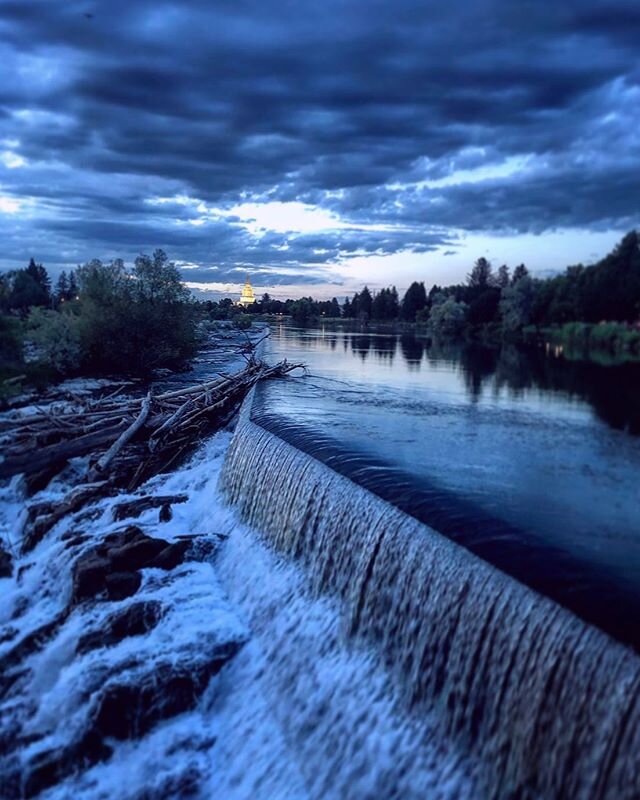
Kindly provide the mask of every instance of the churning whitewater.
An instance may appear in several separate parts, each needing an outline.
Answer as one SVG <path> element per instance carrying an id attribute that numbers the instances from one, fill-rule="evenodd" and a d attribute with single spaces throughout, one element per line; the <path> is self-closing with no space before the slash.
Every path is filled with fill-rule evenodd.
<path id="1" fill-rule="evenodd" d="M 159 523 L 156 509 L 135 518 L 114 521 L 113 506 L 129 498 L 105 499 L 60 522 L 31 553 L 17 559 L 12 577 L 0 581 L 0 739 L 2 743 L 0 782 L 3 798 L 25 797 L 146 800 L 179 797 L 272 798 L 377 797 L 481 797 L 482 765 L 443 731 L 435 713 L 407 714 L 399 686 L 370 648 L 348 641 L 338 599 L 314 592 L 302 567 L 274 552 L 254 530 L 242 524 L 218 494 L 218 478 L 231 435 L 223 432 L 209 440 L 183 469 L 150 480 L 141 491 L 152 495 L 188 494 L 188 502 L 174 505 L 172 521 Z M 134 548 L 150 548 L 146 536 L 185 552 L 177 564 L 164 558 L 143 569 L 137 592 L 120 600 L 83 591 L 81 565 L 91 565 L 96 549 L 129 535 L 135 527 Z M 17 551 L 23 493 L 16 480 L 4 491 L 0 512 Z M 58 482 L 34 499 L 55 502 L 65 488 Z M 264 495 L 264 512 L 274 498 Z"/>
<path id="2" fill-rule="evenodd" d="M 637 655 L 552 601 L 542 597 L 251 421 L 248 401 L 226 460 L 222 481 L 226 494 L 249 524 L 265 532 L 274 549 L 303 565 L 314 592 L 334 596 L 342 611 L 346 635 L 371 646 L 389 670 L 412 718 L 432 720 L 443 739 L 453 743 L 475 766 L 476 789 L 468 796 L 507 797 L 634 798 L 640 796 L 640 660 Z"/>
<path id="3" fill-rule="evenodd" d="M 11 577 L 0 580 L 0 777 L 3 798 L 158 800 L 162 798 L 412 798 L 634 798 L 640 795 L 640 658 L 633 652 L 337 472 L 252 421 L 253 392 L 245 401 L 235 432 L 213 435 L 183 468 L 150 480 L 135 494 L 103 499 L 62 520 L 28 553 L 16 557 Z M 20 479 L 2 489 L 0 520 L 14 554 L 20 551 L 25 496 Z M 121 511 L 139 495 L 176 498 L 169 516 L 156 509 Z M 68 488 L 64 475 L 32 499 L 54 505 Z M 80 466 L 70 464 L 67 481 Z"/>

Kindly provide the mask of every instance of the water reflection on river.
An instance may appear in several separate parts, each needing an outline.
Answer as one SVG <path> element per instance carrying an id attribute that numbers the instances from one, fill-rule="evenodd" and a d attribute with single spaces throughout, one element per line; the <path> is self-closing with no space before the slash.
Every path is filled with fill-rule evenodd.
<path id="1" fill-rule="evenodd" d="M 631 611 L 640 608 L 640 364 L 613 367 L 568 360 L 544 349 L 524 350 L 511 346 L 495 349 L 478 346 L 437 345 L 414 335 L 321 329 L 298 329 L 284 325 L 273 328 L 270 346 L 273 356 L 305 361 L 312 376 L 305 379 L 270 383 L 261 390 L 256 412 L 267 425 L 288 431 L 288 436 L 373 488 L 379 493 L 525 580 L 553 596 L 595 592 L 596 582 Z M 640 639 L 635 622 L 624 621 L 622 638 Z M 587 612 L 600 623 L 603 612 Z"/>

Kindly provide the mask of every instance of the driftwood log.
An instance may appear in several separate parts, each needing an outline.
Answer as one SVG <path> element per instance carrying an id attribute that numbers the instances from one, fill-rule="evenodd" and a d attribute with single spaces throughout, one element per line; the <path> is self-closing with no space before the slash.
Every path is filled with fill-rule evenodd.
<path id="1" fill-rule="evenodd" d="M 32 505 L 23 533 L 23 550 L 30 549 L 66 514 L 74 513 L 89 501 L 124 490 L 131 492 L 150 477 L 176 464 L 206 435 L 224 426 L 231 420 L 248 391 L 260 380 L 284 376 L 303 365 L 283 361 L 274 365 L 268 365 L 252 355 L 246 359 L 246 367 L 233 374 L 221 374 L 206 383 L 137 398 L 111 396 L 91 402 L 76 410 L 43 411 L 26 416 L 0 421 L 0 480 L 23 474 L 28 484 L 44 474 L 49 479 L 60 472 L 72 458 L 83 457 L 89 461 L 85 470 L 67 496 L 52 509 L 41 503 Z"/>
<path id="2" fill-rule="evenodd" d="M 188 496 L 184 494 L 177 495 L 146 495 L 128 501 L 124 501 L 114 506 L 112 513 L 114 521 L 120 521 L 129 518 L 135 518 L 140 516 L 144 511 L 155 508 L 161 508 L 175 504 L 184 503 L 188 501 Z"/>

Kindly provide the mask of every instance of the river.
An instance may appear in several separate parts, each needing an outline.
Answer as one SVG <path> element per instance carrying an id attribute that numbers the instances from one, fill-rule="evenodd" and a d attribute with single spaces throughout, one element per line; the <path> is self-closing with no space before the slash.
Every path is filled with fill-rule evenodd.
<path id="1" fill-rule="evenodd" d="M 254 419 L 540 592 L 555 599 L 624 642 L 640 647 L 640 383 L 640 365 L 607 366 L 566 360 L 560 351 L 548 348 L 529 350 L 508 346 L 498 350 L 479 346 L 437 346 L 418 336 L 324 328 L 302 329 L 283 324 L 273 327 L 269 347 L 272 357 L 306 362 L 309 376 L 261 386 Z"/>

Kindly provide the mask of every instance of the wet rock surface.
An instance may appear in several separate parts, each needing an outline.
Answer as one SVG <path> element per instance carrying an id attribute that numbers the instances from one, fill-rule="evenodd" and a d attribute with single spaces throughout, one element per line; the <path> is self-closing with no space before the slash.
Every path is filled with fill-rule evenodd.
<path id="1" fill-rule="evenodd" d="M 116 644 L 126 637 L 137 636 L 146 633 L 156 626 L 163 613 L 162 604 L 157 601 L 150 600 L 133 603 L 109 616 L 106 621 L 100 628 L 82 636 L 76 648 L 77 654 L 83 654 L 91 650 Z"/>
<path id="2" fill-rule="evenodd" d="M 159 521 L 164 522 L 168 521 L 173 517 L 171 505 L 175 503 L 180 504 L 187 502 L 188 496 L 184 494 L 176 495 L 143 496 L 115 505 L 112 513 L 115 521 L 138 517 L 147 510 L 155 508 L 159 508 Z"/>
<path id="3" fill-rule="evenodd" d="M 8 784 L 12 793 L 8 796 L 18 798 L 31 798 L 67 777 L 70 773 L 108 759 L 113 753 L 113 739 L 122 741 L 142 737 L 157 724 L 192 708 L 205 690 L 209 681 L 241 647 L 241 642 L 231 642 L 212 649 L 200 663 L 183 667 L 170 663 L 159 664 L 156 669 L 139 675 L 135 681 L 118 678 L 108 682 L 96 695 L 82 736 L 61 748 L 42 751 L 26 763 L 21 771 L 15 771 Z"/>
<path id="4" fill-rule="evenodd" d="M 158 568 L 170 571 L 181 563 L 190 544 L 186 541 L 171 543 L 165 540 L 148 536 L 138 526 L 129 526 L 122 531 L 111 534 L 100 544 L 83 553 L 73 566 L 73 576 L 72 603 L 76 604 L 88 599 L 105 597 L 111 600 L 121 600 L 134 594 L 138 591 L 141 581 L 140 570 L 146 568 Z"/>
<path id="5" fill-rule="evenodd" d="M 175 665 L 163 664 L 151 674 L 147 674 L 139 683 L 115 683 L 108 685 L 100 697 L 91 721 L 90 733 L 104 738 L 127 739 L 141 736 L 159 721 L 175 715 L 192 707 L 207 685 L 209 680 L 239 649 L 240 643 L 229 643 L 212 650 L 206 660 L 188 669 Z"/>
<path id="6" fill-rule="evenodd" d="M 51 639 L 64 623 L 68 615 L 68 611 L 65 610 L 32 631 L 10 647 L 0 658 L 0 699 L 4 696 L 24 673 L 24 669 L 20 668 L 23 661 L 43 647 Z"/>
<path id="7" fill-rule="evenodd" d="M 11 555 L 3 546 L 0 541 L 0 578 L 6 578 L 11 577 L 13 570 L 13 560 Z"/>
<path id="8" fill-rule="evenodd" d="M 60 518 L 61 499 L 89 466 L 82 458 L 69 463 L 67 475 L 38 474 L 0 489 L 0 528 L 28 509 L 25 525 L 16 535 L 14 557 L 0 556 L 0 620 L 0 799 L 46 796 L 47 800 L 95 800 L 107 797 L 144 800 L 201 796 L 222 741 L 208 711 L 210 702 L 226 684 L 225 667 L 249 637 L 245 622 L 222 588 L 213 563 L 226 537 L 212 532 L 208 525 L 226 527 L 226 515 L 217 516 L 216 487 L 219 467 L 230 438 L 225 431 L 218 440 L 205 443 L 197 460 L 145 483 L 135 495 L 100 490 L 79 508 L 68 507 Z M 216 342 L 188 382 L 244 365 L 244 357 L 235 353 L 247 334 L 229 331 L 228 346 Z M 177 389 L 175 379 L 164 388 Z"/>
<path id="9" fill-rule="evenodd" d="M 90 530 L 69 529 L 59 534 L 57 556 L 66 566 L 53 561 L 43 569 L 53 574 L 53 584 L 42 593 L 49 598 L 59 595 L 57 611 L 22 635 L 33 606 L 29 593 L 33 572 L 43 567 L 38 558 L 22 564 L 14 602 L 14 621 L 0 628 L 0 797 L 33 798 L 112 757 L 116 741 L 140 740 L 162 722 L 192 709 L 200 700 L 211 678 L 239 651 L 246 637 L 239 628 L 217 631 L 213 623 L 219 603 L 212 586 L 211 562 L 225 538 L 218 535 L 174 535 L 173 540 L 151 536 L 135 524 L 95 537 Z M 198 780 L 185 773 L 174 786 L 186 797 Z M 51 696 L 37 698 L 43 687 Z M 66 580 L 68 590 L 59 590 Z M 166 791 L 174 791 L 170 780 Z"/>

